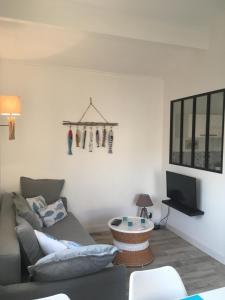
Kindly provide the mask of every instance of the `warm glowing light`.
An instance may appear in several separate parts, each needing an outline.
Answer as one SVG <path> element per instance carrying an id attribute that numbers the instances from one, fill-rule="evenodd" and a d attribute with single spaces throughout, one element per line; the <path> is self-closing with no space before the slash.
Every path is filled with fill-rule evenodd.
<path id="1" fill-rule="evenodd" d="M 21 114 L 21 105 L 20 98 L 17 96 L 0 96 L 0 113 L 1 115 L 16 116 Z"/>
<path id="2" fill-rule="evenodd" d="M 20 98 L 17 96 L 7 96 L 3 95 L 5 96 L 0 96 L 0 115 L 3 115 L 8 116 L 9 137 L 9 140 L 14 140 L 15 138 L 15 116 L 17 116 L 21 114 L 21 107 Z"/>

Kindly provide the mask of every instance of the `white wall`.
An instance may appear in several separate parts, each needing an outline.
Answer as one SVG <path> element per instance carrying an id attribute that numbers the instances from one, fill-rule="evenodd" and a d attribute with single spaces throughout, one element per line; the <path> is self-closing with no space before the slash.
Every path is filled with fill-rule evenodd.
<path id="1" fill-rule="evenodd" d="M 162 130 L 163 110 L 163 84 L 161 80 L 148 77 L 125 76 L 65 68 L 28 65 L 6 61 L 0 65 L 0 94 L 16 94 L 21 96 L 23 108 L 21 117 L 17 118 L 16 135 L 16 141 L 8 141 L 6 128 L 1 128 L 1 190 L 6 191 L 14 191 L 19 189 L 19 179 L 21 175 L 36 178 L 65 178 L 66 182 L 63 194 L 68 197 L 70 208 L 86 226 L 93 230 L 102 229 L 109 218 L 118 215 L 133 214 L 137 212 L 134 204 L 135 194 L 144 192 L 149 193 L 155 201 L 159 200 L 161 195 Z M 67 127 L 61 125 L 63 120 L 78 121 L 89 102 L 90 95 L 94 98 L 94 102 L 109 121 L 120 123 L 119 127 L 115 128 L 114 154 L 110 156 L 105 149 L 97 149 L 92 153 L 75 148 L 73 156 L 67 155 Z M 91 113 L 86 121 L 99 120 L 96 115 Z"/>
<path id="2" fill-rule="evenodd" d="M 169 226 L 176 232 L 213 256 L 225 263 L 225 219 L 224 215 L 225 209 L 225 175 L 203 171 L 171 165 L 168 164 L 169 156 L 169 118 L 170 100 L 192 95 L 197 93 L 206 92 L 222 88 L 225 88 L 225 62 L 224 58 L 225 48 L 225 16 L 221 16 L 221 19 L 218 19 L 212 30 L 210 48 L 201 56 L 193 56 L 191 61 L 185 62 L 181 67 L 177 66 L 177 70 L 167 78 L 165 86 L 164 127 L 164 142 L 163 146 L 164 150 L 163 160 L 164 172 L 166 169 L 196 177 L 200 180 L 200 185 L 198 189 L 198 195 L 200 202 L 200 207 L 206 214 L 201 217 L 189 217 L 179 212 L 172 209 L 169 219 Z"/>

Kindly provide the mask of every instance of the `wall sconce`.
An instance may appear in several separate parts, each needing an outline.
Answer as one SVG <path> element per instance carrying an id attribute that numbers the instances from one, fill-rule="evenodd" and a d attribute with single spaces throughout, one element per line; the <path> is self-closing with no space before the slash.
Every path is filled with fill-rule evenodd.
<path id="1" fill-rule="evenodd" d="M 21 105 L 20 98 L 17 96 L 0 96 L 0 115 L 3 115 L 8 116 L 8 125 L 0 125 L 1 126 L 8 126 L 9 128 L 9 140 L 14 140 L 15 138 L 15 116 L 17 116 L 21 114 Z"/>

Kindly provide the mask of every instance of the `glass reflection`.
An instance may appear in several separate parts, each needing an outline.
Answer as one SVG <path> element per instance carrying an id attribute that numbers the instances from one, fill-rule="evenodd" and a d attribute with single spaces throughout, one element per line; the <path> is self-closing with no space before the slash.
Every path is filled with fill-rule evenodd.
<path id="1" fill-rule="evenodd" d="M 195 145 L 194 150 L 195 148 L 194 161 L 194 166 L 200 168 L 205 168 L 205 154 L 206 134 L 206 123 L 207 103 L 207 96 L 201 96 L 196 98 L 196 118 L 195 141 Z"/>
<path id="2" fill-rule="evenodd" d="M 182 158 L 182 162 L 184 165 L 191 166 L 192 156 L 192 131 L 193 123 L 192 125 L 193 117 L 193 99 L 191 98 L 189 99 L 185 99 L 184 104 L 183 124 L 183 143 L 182 147 L 183 151 Z"/>
<path id="3" fill-rule="evenodd" d="M 178 102 L 174 102 L 173 105 L 173 127 L 172 146 L 172 163 L 178 164 L 179 162 L 180 164 L 180 138 L 181 120 L 181 103 L 180 101 Z"/>
<path id="4" fill-rule="evenodd" d="M 210 170 L 221 171 L 222 169 L 222 157 L 221 153 L 222 149 L 222 143 L 223 111 L 223 93 L 221 92 L 219 93 L 215 93 L 211 95 L 210 115 L 209 132 L 209 147 L 208 166 Z"/>

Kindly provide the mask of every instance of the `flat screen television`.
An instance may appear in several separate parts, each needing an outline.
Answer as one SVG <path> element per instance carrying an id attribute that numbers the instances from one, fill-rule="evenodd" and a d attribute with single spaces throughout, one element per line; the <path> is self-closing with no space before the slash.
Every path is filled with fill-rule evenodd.
<path id="1" fill-rule="evenodd" d="M 196 188 L 196 178 L 168 171 L 166 171 L 167 191 L 167 196 L 171 199 L 173 203 L 177 204 L 179 206 L 183 206 L 187 208 L 195 210 L 197 209 Z"/>

